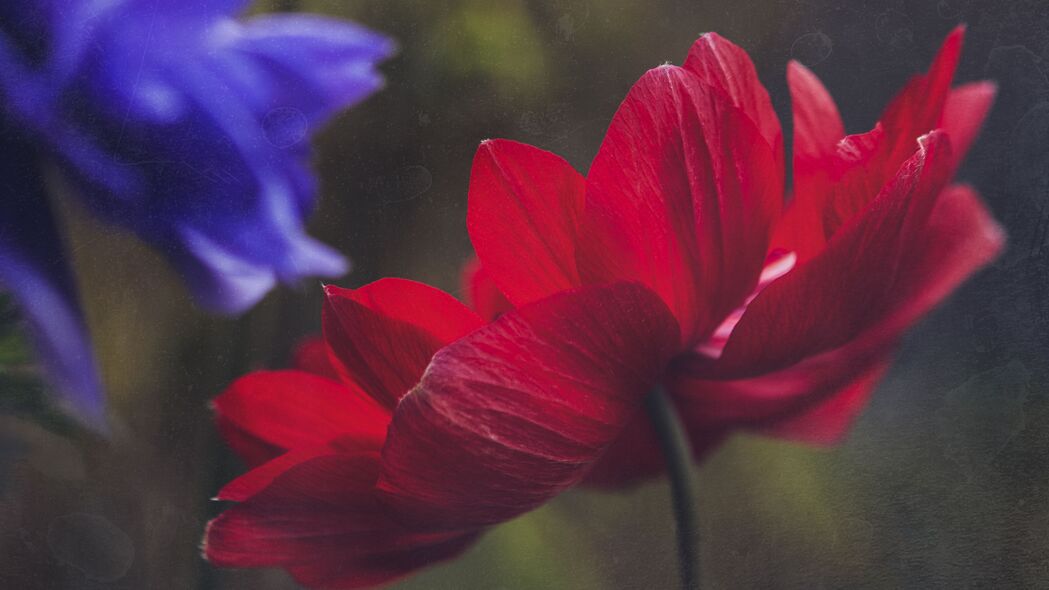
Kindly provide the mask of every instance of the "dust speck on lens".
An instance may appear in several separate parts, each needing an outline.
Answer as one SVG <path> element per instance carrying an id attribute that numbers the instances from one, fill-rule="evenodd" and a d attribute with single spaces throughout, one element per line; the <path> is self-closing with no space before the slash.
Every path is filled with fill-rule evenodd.
<path id="1" fill-rule="evenodd" d="M 269 111 L 263 121 L 263 127 L 267 140 L 276 147 L 282 149 L 291 147 L 300 142 L 307 136 L 308 128 L 308 120 L 302 111 L 293 107 L 279 107 Z"/>
<path id="2" fill-rule="evenodd" d="M 102 582 L 111 582 L 120 579 L 130 570 L 135 557 L 135 548 L 132 539 L 123 531 L 107 519 L 101 516 L 85 513 L 72 513 L 56 518 L 50 525 L 47 536 L 47 543 L 54 557 L 64 564 L 78 570 L 89 579 Z"/>
<path id="3" fill-rule="evenodd" d="M 820 63 L 826 60 L 832 52 L 833 46 L 833 42 L 827 35 L 820 31 L 816 31 L 798 37 L 793 43 L 791 47 L 791 57 L 810 67 Z"/>

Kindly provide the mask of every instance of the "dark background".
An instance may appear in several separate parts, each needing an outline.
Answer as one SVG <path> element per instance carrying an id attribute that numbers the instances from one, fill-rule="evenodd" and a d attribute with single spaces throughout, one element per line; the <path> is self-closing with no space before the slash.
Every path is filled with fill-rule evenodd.
<path id="1" fill-rule="evenodd" d="M 317 165 L 324 191 L 312 232 L 354 258 L 356 271 L 336 284 L 354 287 L 383 276 L 413 277 L 459 294 L 458 268 L 471 252 L 464 224 L 469 165 L 478 142 L 489 137 L 509 137 L 558 152 L 584 172 L 619 101 L 644 70 L 666 62 L 680 63 L 697 35 L 714 30 L 749 50 L 791 137 L 785 66 L 792 56 L 811 66 L 835 96 L 850 132 L 866 131 L 909 76 L 925 69 L 946 33 L 960 21 L 970 25 L 958 81 L 991 78 L 1000 83 L 1000 98 L 960 177 L 975 184 L 1010 235 L 1009 249 L 994 266 L 975 277 L 907 337 L 894 367 L 845 444 L 828 451 L 744 436 L 735 438 L 699 469 L 703 575 L 706 588 L 1049 588 L 1049 251 L 1049 3 L 1042 1 L 893 0 L 864 2 L 724 0 L 706 2 L 606 0 L 302 1 L 261 3 L 258 10 L 295 8 L 344 16 L 398 38 L 402 53 L 386 65 L 388 87 L 319 134 Z M 319 328 L 320 282 L 274 293 L 250 314 L 235 320 L 211 318 L 193 309 L 186 292 L 160 258 L 128 236 L 87 219 L 71 204 L 61 200 L 91 327 L 109 391 L 116 436 L 104 442 L 18 416 L 0 417 L 0 435 L 18 450 L 0 494 L 0 587 L 36 589 L 274 589 L 295 587 L 282 572 L 214 570 L 198 557 L 203 525 L 219 508 L 207 499 L 241 468 L 215 436 L 207 402 L 234 377 L 256 367 L 281 365 L 295 340 Z M 619 494 L 572 492 L 534 513 L 497 528 L 463 558 L 410 579 L 403 588 L 671 588 L 677 566 L 665 483 L 653 483 Z"/>

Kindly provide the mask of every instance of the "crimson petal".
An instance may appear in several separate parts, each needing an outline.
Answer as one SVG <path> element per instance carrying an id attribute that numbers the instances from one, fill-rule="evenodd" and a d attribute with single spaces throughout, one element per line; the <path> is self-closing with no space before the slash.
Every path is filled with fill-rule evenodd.
<path id="1" fill-rule="evenodd" d="M 829 443 L 837 441 L 860 410 L 888 365 L 888 352 L 896 339 L 874 341 L 861 339 L 843 347 L 811 357 L 785 368 L 746 378 L 719 380 L 696 379 L 681 373 L 676 374 L 667 387 L 675 394 L 682 417 L 693 436 L 747 429 L 783 438 L 813 443 Z"/>
<path id="2" fill-rule="evenodd" d="M 888 359 L 878 362 L 874 362 L 870 368 L 860 373 L 856 379 L 824 396 L 816 395 L 809 399 L 810 403 L 799 413 L 782 417 L 767 424 L 754 426 L 758 431 L 770 436 L 812 444 L 823 445 L 837 443 L 844 437 L 852 423 L 867 404 L 870 395 L 889 367 Z"/>
<path id="3" fill-rule="evenodd" d="M 952 174 L 971 144 L 993 99 L 994 87 L 987 83 L 975 83 L 952 91 L 950 87 L 961 51 L 965 28 L 959 26 L 947 37 L 927 74 L 916 75 L 887 107 L 880 121 L 871 132 L 849 136 L 835 146 L 832 154 L 824 152 L 832 130 L 840 129 L 840 121 L 830 99 L 814 76 L 802 67 L 793 65 L 788 72 L 798 125 L 795 164 L 795 196 L 777 230 L 773 245 L 794 250 L 802 263 L 816 255 L 824 243 L 873 199 L 883 185 L 891 180 L 900 166 L 913 152 L 913 139 L 941 127 L 951 136 L 953 152 Z M 810 138 L 818 137 L 818 146 L 811 146 Z M 819 130 L 818 119 L 824 120 L 825 130 Z M 800 124 L 811 118 L 813 124 Z"/>
<path id="4" fill-rule="evenodd" d="M 692 426 L 726 424 L 750 427 L 772 435 L 818 443 L 834 442 L 843 434 L 850 421 L 859 411 L 886 368 L 887 355 L 903 331 L 949 294 L 969 275 L 992 260 L 1003 249 L 1004 235 L 970 187 L 955 184 L 945 190 L 936 203 L 926 228 L 912 236 L 894 288 L 897 299 L 883 318 L 848 345 L 775 372 L 748 378 L 724 381 L 680 380 L 671 388 L 677 393 Z"/>
<path id="5" fill-rule="evenodd" d="M 470 181 L 467 227 L 478 257 L 495 284 L 513 305 L 520 306 L 578 285 L 579 281 L 575 260 L 575 248 L 578 219 L 582 213 L 585 188 L 585 179 L 559 156 L 522 143 L 506 140 L 490 140 L 482 143 L 475 156 Z"/>
<path id="6" fill-rule="evenodd" d="M 401 279 L 383 279 L 355 290 L 327 286 L 323 314 L 324 335 L 330 346 L 341 374 L 390 409 L 418 382 L 434 353 L 443 346 L 481 326 L 483 322 L 475 313 L 450 295 L 422 283 Z"/>
<path id="7" fill-rule="evenodd" d="M 336 450 L 327 445 L 321 445 L 312 447 L 300 448 L 283 453 L 251 469 L 223 486 L 216 495 L 215 499 L 220 500 L 242 502 L 247 500 L 270 485 L 276 478 L 297 465 L 314 458 L 333 454 Z"/>
<path id="8" fill-rule="evenodd" d="M 927 73 L 914 76 L 901 92 L 890 102 L 873 132 L 853 137 L 862 139 L 858 143 L 859 156 L 850 158 L 847 150 L 841 165 L 845 174 L 850 175 L 835 186 L 835 193 L 826 197 L 830 217 L 825 216 L 825 230 L 828 238 L 844 223 L 864 208 L 877 193 L 878 189 L 893 178 L 901 164 L 912 155 L 914 139 L 940 127 L 946 104 L 951 93 L 951 85 L 960 57 L 965 31 L 964 26 L 959 26 L 950 33 L 943 43 Z M 952 139 L 952 157 L 955 162 L 964 155 Z M 957 168 L 953 163 L 950 172 Z"/>
<path id="9" fill-rule="evenodd" d="M 953 89 L 947 97 L 939 126 L 945 130 L 950 137 L 955 154 L 954 168 L 957 169 L 976 137 L 994 101 L 998 87 L 992 82 L 983 81 L 966 84 Z"/>
<path id="10" fill-rule="evenodd" d="M 204 541 L 204 554 L 208 560 L 220 566 L 241 567 L 279 566 L 288 568 L 297 579 L 315 588 L 359 588 L 390 581 L 432 562 L 451 557 L 465 548 L 476 536 L 476 531 L 458 531 L 450 533 L 419 533 L 391 520 L 373 493 L 373 486 L 378 473 L 378 453 L 334 454 L 313 457 L 294 465 L 276 477 L 263 489 L 229 509 L 209 524 Z"/>
<path id="11" fill-rule="evenodd" d="M 461 291 L 466 294 L 466 302 L 486 321 L 493 320 L 513 307 L 495 284 L 490 275 L 477 258 L 473 258 L 465 264 L 461 272 Z"/>
<path id="12" fill-rule="evenodd" d="M 888 329 L 901 330 L 915 321 L 946 297 L 971 274 L 997 257 L 1005 246 L 1005 234 L 981 202 L 975 190 L 965 185 L 952 185 L 939 197 L 927 228 L 914 236 L 907 249 L 910 254 L 900 271 L 898 283 L 899 291 L 892 318 L 885 324 Z"/>
<path id="13" fill-rule="evenodd" d="M 741 109 L 760 130 L 782 170 L 784 152 L 780 122 L 773 108 L 767 91 L 759 80 L 754 65 L 745 51 L 716 33 L 705 33 L 691 47 L 683 67 L 698 76 L 702 81 L 728 96 L 733 104 Z"/>
<path id="14" fill-rule="evenodd" d="M 751 292 L 758 279 L 767 253 L 770 228 L 782 203 L 782 172 L 755 123 L 729 100 L 687 70 L 669 65 L 647 72 L 632 89 L 617 112 L 588 175 L 586 206 L 577 259 L 580 275 L 585 283 L 605 283 L 617 280 L 639 280 L 660 295 L 677 317 L 686 341 L 702 339 Z"/>
<path id="15" fill-rule="evenodd" d="M 645 413 L 638 413 L 626 427 L 621 435 L 598 461 L 584 480 L 583 485 L 606 490 L 616 490 L 642 483 L 665 472 L 666 466 L 665 455 L 653 428 L 649 416 Z M 728 432 L 721 424 L 718 428 L 707 428 L 703 422 L 688 420 L 686 433 L 690 443 L 693 463 L 699 464 L 724 440 Z M 679 398 L 672 398 L 682 419 L 689 419 Z"/>
<path id="16" fill-rule="evenodd" d="M 311 336 L 301 341 L 295 348 L 293 352 L 291 366 L 297 369 L 337 381 L 341 378 L 338 371 L 332 362 L 329 347 L 322 336 Z"/>
<path id="17" fill-rule="evenodd" d="M 965 32 L 965 26 L 958 26 L 946 37 L 927 74 L 915 75 L 905 87 L 888 105 L 880 120 L 885 129 L 888 141 L 881 155 L 881 164 L 883 173 L 887 179 L 911 153 L 913 139 L 936 128 L 940 120 L 951 89 L 951 84 L 960 58 Z"/>
<path id="18" fill-rule="evenodd" d="M 826 240 L 822 220 L 823 202 L 837 176 L 834 169 L 838 166 L 837 146 L 846 133 L 837 108 L 830 94 L 814 74 L 798 62 L 790 61 L 787 74 L 792 100 L 794 130 L 793 151 L 793 199 L 780 222 L 772 246 L 795 252 L 800 261 L 808 260 L 822 249 Z"/>
<path id="19" fill-rule="evenodd" d="M 215 417 L 216 427 L 224 441 L 249 468 L 257 467 L 285 453 L 287 449 L 268 442 L 241 428 L 235 423 L 219 415 Z"/>
<path id="20" fill-rule="evenodd" d="M 833 154 L 835 146 L 845 135 L 845 129 L 835 102 L 828 91 L 816 75 L 799 62 L 791 61 L 788 65 L 787 76 L 792 102 L 794 130 L 793 146 L 794 150 L 795 176 L 799 175 L 798 162 L 813 163 Z M 803 168 L 804 172 L 809 173 L 813 171 Z"/>
<path id="21" fill-rule="evenodd" d="M 278 451 L 324 445 L 338 437 L 353 436 L 364 447 L 381 448 L 391 413 L 370 397 L 353 386 L 301 371 L 287 370 L 256 372 L 240 378 L 213 401 L 221 431 L 230 445 L 250 464 L 257 464 L 260 458 L 269 458 L 245 447 L 243 437 L 248 437 L 248 442 L 260 443 Z"/>
<path id="22" fill-rule="evenodd" d="M 500 522 L 531 510 L 580 481 L 637 412 L 641 399 L 649 392 L 679 343 L 678 329 L 672 316 L 656 295 L 632 282 L 563 292 L 514 311 L 438 352 L 420 384 L 398 406 L 383 453 L 383 468 L 378 487 L 401 521 L 439 529 L 478 526 Z"/>
<path id="23" fill-rule="evenodd" d="M 856 248 L 855 237 L 834 240 L 821 257 L 771 286 L 758 299 L 769 297 L 763 304 L 777 309 L 783 320 L 760 327 L 755 322 L 747 333 L 733 334 L 733 338 L 761 338 L 764 343 L 773 343 L 777 363 L 768 363 L 771 357 L 735 364 L 736 375 L 719 374 L 717 365 L 707 367 L 709 379 L 704 379 L 695 368 L 678 371 L 672 387 L 691 429 L 699 431 L 743 426 L 778 436 L 819 443 L 832 442 L 840 437 L 876 385 L 901 334 L 979 268 L 994 259 L 1003 247 L 1004 235 L 970 188 L 958 185 L 946 188 L 938 197 L 926 224 L 894 238 L 903 244 L 898 262 L 885 254 L 873 258 Z M 842 265 L 849 248 L 867 271 L 885 280 L 884 301 L 851 302 L 843 306 L 853 314 L 866 315 L 861 308 L 866 305 L 879 312 L 860 321 L 854 317 L 835 317 L 853 332 L 851 339 L 840 347 L 822 351 L 810 336 L 824 332 L 835 342 L 846 336 L 815 320 L 843 309 L 829 304 L 835 298 L 850 298 L 851 286 L 870 283 L 849 279 L 851 271 Z M 895 246 L 870 238 L 868 246 L 873 252 L 898 250 Z M 808 297 L 809 312 L 789 305 L 786 292 L 793 293 L 789 300 L 799 304 Z M 782 340 L 797 332 L 809 337 L 787 343 Z M 857 237 L 866 222 L 845 233 Z M 799 352 L 804 358 L 795 364 L 788 364 Z M 894 278 L 882 269 L 895 266 Z M 945 153 L 943 167 L 951 166 Z"/>
<path id="24" fill-rule="evenodd" d="M 899 286 L 901 265 L 920 256 L 908 247 L 914 236 L 924 230 L 930 213 L 946 183 L 951 160 L 950 149 L 945 133 L 935 131 L 919 140 L 919 149 L 899 170 L 896 176 L 866 208 L 864 212 L 847 223 L 819 256 L 801 265 L 763 290 L 749 306 L 731 336 L 713 372 L 722 376 L 759 375 L 789 366 L 802 359 L 844 345 L 869 326 L 875 325 L 900 301 Z"/>

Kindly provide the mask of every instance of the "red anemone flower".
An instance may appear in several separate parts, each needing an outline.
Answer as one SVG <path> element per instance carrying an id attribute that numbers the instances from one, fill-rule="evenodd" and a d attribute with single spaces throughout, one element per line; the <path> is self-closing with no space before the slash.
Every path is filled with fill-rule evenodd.
<path id="1" fill-rule="evenodd" d="M 951 87 L 965 32 L 961 26 L 948 36 L 928 73 L 913 78 L 870 132 L 846 136 L 836 105 L 814 73 L 792 61 L 787 72 L 794 110 L 793 195 L 784 206 L 782 133 L 768 96 L 744 51 L 715 34 L 706 34 L 694 44 L 683 67 L 666 66 L 649 71 L 632 89 L 615 116 L 586 178 L 555 154 L 508 140 L 485 141 L 475 156 L 469 194 L 468 227 L 477 255 L 463 279 L 475 309 L 485 317 L 579 286 L 625 280 L 638 281 L 660 296 L 677 320 L 683 338 L 673 360 L 660 378 L 682 417 L 698 460 L 732 431 L 743 429 L 818 444 L 839 441 L 886 369 L 901 334 L 973 272 L 992 260 L 1002 248 L 1003 236 L 970 187 L 949 183 L 992 105 L 996 86 L 986 81 Z M 588 483 L 616 487 L 657 473 L 664 466 L 646 415 L 638 415 L 589 475 Z"/>
<path id="2" fill-rule="evenodd" d="M 784 153 L 779 123 L 744 51 L 711 33 L 695 43 L 683 67 L 665 66 L 650 71 L 629 91 L 585 179 L 555 154 L 502 139 L 481 144 L 470 184 L 468 226 L 480 262 L 468 274 L 468 291 L 482 317 L 443 293 L 411 281 L 384 280 L 355 291 L 327 288 L 323 340 L 299 354 L 299 370 L 256 373 L 240 379 L 216 401 L 220 430 L 253 469 L 223 488 L 218 498 L 238 502 L 210 524 L 203 551 L 219 566 L 282 566 L 308 587 L 337 589 L 375 585 L 461 552 L 485 528 L 528 511 L 580 482 L 617 486 L 659 472 L 663 463 L 639 405 L 651 390 L 663 386 L 683 418 L 698 457 L 732 430 L 745 428 L 819 443 L 838 439 L 881 375 L 902 332 L 999 251 L 1004 238 L 971 189 L 948 183 L 992 102 L 994 87 L 984 82 L 950 89 L 963 35 L 960 29 L 948 38 L 929 74 L 914 78 L 870 133 L 845 137 L 835 105 L 812 73 L 795 63 L 788 72 L 795 114 L 794 196 L 784 209 Z"/>

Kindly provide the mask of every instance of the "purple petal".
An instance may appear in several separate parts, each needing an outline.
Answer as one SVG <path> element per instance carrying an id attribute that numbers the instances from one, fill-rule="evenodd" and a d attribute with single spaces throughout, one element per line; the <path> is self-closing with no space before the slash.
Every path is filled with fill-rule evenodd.
<path id="1" fill-rule="evenodd" d="M 0 161 L 0 275 L 0 284 L 14 296 L 25 316 L 29 332 L 44 368 L 56 391 L 58 403 L 78 417 L 87 425 L 98 430 L 106 430 L 102 389 L 72 278 L 63 256 L 62 243 L 51 214 L 31 148 L 1 131 L 0 148 L 5 155 Z"/>
<path id="2" fill-rule="evenodd" d="M 316 200 L 316 184 L 309 169 L 309 138 L 335 113 L 363 99 L 382 84 L 374 65 L 393 51 L 392 42 L 351 23 L 307 15 L 271 15 L 240 22 L 229 17 L 242 2 L 194 0 L 179 3 L 132 0 L 123 2 L 71 3 L 81 7 L 75 30 L 54 26 L 40 28 L 63 38 L 50 40 L 50 54 L 41 63 L 28 58 L 12 35 L 11 10 L 0 11 L 0 93 L 8 117 L 61 163 L 89 208 L 104 220 L 128 228 L 160 250 L 185 278 L 202 306 L 234 314 L 251 306 L 278 282 L 291 283 L 310 276 L 338 277 L 349 268 L 343 257 L 305 235 L 304 223 Z M 91 40 L 75 52 L 62 50 L 64 38 L 88 35 Z M 51 7 L 50 0 L 38 0 L 34 5 Z M 87 4 L 94 12 L 84 17 Z"/>

